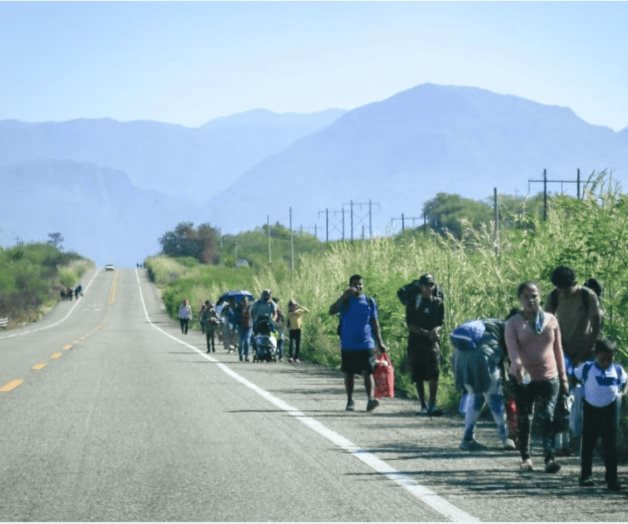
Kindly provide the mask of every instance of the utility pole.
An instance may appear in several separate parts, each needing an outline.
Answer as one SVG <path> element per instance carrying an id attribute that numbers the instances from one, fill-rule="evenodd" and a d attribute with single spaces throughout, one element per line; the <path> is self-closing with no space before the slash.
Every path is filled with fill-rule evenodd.
<path id="1" fill-rule="evenodd" d="M 292 208 L 290 205 L 289 210 L 289 216 L 290 238 L 290 254 L 291 274 L 295 273 L 294 272 L 294 241 L 293 237 L 292 216 Z"/>
<path id="2" fill-rule="evenodd" d="M 494 187 L 494 241 L 496 253 L 497 255 L 499 252 L 499 219 L 498 196 L 497 189 L 498 188 Z"/>
<path id="3" fill-rule="evenodd" d="M 267 227 L 268 247 L 268 262 L 270 266 L 272 264 L 271 245 L 271 239 L 270 224 L 269 215 L 267 215 Z"/>
<path id="4" fill-rule="evenodd" d="M 547 186 L 551 183 L 561 184 L 561 189 L 564 184 L 576 184 L 577 188 L 577 198 L 581 200 L 581 180 L 580 169 L 577 169 L 577 176 L 576 180 L 550 179 L 547 178 L 547 169 L 543 169 L 543 179 L 528 179 L 528 192 L 530 192 L 530 183 L 543 183 L 543 219 L 547 221 L 548 203 L 548 195 Z"/>
<path id="5" fill-rule="evenodd" d="M 392 218 L 391 221 L 392 224 L 397 221 L 401 221 L 402 231 L 403 234 L 405 232 L 405 228 L 406 220 L 412 220 L 412 225 L 413 229 L 415 226 L 415 222 L 421 219 L 421 217 L 406 217 L 404 213 L 402 213 L 400 218 Z"/>
<path id="6" fill-rule="evenodd" d="M 350 211 L 351 215 L 350 219 L 351 223 L 351 240 L 353 243 L 354 235 L 354 218 L 355 214 L 354 212 L 355 208 L 362 209 L 362 207 L 368 207 L 367 215 L 365 216 L 357 215 L 358 225 L 364 224 L 364 223 L 368 218 L 369 233 L 371 239 L 373 234 L 372 227 L 372 214 L 374 205 L 379 207 L 380 204 L 371 200 L 367 202 L 355 202 L 352 200 L 348 203 L 343 204 L 343 210 L 346 205 L 350 206 Z"/>

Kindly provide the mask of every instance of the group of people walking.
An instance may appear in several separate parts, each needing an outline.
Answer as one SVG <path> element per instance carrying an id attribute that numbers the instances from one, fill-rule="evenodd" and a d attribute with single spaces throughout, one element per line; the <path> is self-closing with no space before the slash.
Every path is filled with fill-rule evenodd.
<path id="1" fill-rule="evenodd" d="M 296 364 L 300 363 L 301 335 L 304 314 L 310 310 L 293 299 L 288 302 L 288 311 L 286 316 L 279 305 L 280 299 L 272 297 L 271 289 L 264 289 L 259 299 L 252 302 L 245 294 L 239 298 L 229 297 L 222 303 L 214 306 L 210 300 L 206 300 L 200 309 L 199 320 L 202 333 L 206 335 L 207 345 L 207 352 L 215 352 L 216 336 L 221 337 L 228 352 L 238 350 L 239 360 L 249 362 L 251 358 L 251 340 L 258 329 L 258 323 L 263 319 L 269 323 L 271 332 L 275 335 L 277 342 L 277 353 L 279 362 L 283 360 L 286 330 L 288 334 L 288 361 Z M 192 314 L 189 302 L 186 298 L 179 307 L 179 316 L 182 334 L 187 334 Z"/>
<path id="2" fill-rule="evenodd" d="M 452 365 L 457 389 L 464 394 L 461 405 L 465 420 L 460 449 L 472 451 L 486 448 L 475 437 L 475 427 L 484 404 L 488 406 L 497 427 L 498 438 L 504 450 L 519 450 L 521 471 L 532 471 L 534 467 L 531 455 L 531 421 L 534 410 L 542 440 L 544 472 L 555 473 L 562 468 L 555 458 L 580 452 L 581 458 L 580 485 L 591 486 L 593 452 L 598 438 L 602 438 L 608 490 L 618 490 L 616 438 L 621 397 L 627 388 L 626 371 L 614 361 L 617 344 L 601 337 L 602 313 L 600 305 L 601 286 L 592 278 L 583 285 L 577 285 L 575 272 L 570 267 L 558 266 L 550 276 L 554 288 L 543 300 L 538 283 L 525 281 L 517 289 L 518 307 L 511 310 L 505 319 L 485 318 L 467 321 L 456 327 L 449 336 L 453 347 Z M 437 404 L 441 359 L 440 343 L 445 315 L 445 299 L 432 274 L 425 274 L 396 291 L 404 308 L 407 331 L 407 363 L 419 400 L 418 415 L 432 417 L 444 414 Z M 362 376 L 367 399 L 366 411 L 371 412 L 380 405 L 375 393 L 373 374 L 377 365 L 377 353 L 387 353 L 387 347 L 382 338 L 376 300 L 364 293 L 364 279 L 356 273 L 350 277 L 348 286 L 329 308 L 329 314 L 338 316 L 341 362 L 347 399 L 346 411 L 355 411 L 355 375 Z M 227 299 L 220 311 L 208 300 L 201 306 L 200 319 L 201 329 L 207 338 L 207 352 L 215 352 L 215 334 L 222 334 L 224 347 L 231 351 L 237 346 L 240 361 L 248 361 L 252 337 L 260 318 L 269 319 L 277 336 L 279 360 L 283 358 L 284 331 L 288 331 L 290 363 L 299 363 L 303 317 L 309 310 L 294 300 L 289 301 L 286 317 L 269 289 L 265 289 L 258 300 L 251 301 L 246 297 Z M 182 333 L 186 334 L 192 315 L 188 300 L 184 300 L 179 310 Z"/>
<path id="3" fill-rule="evenodd" d="M 554 289 L 545 299 L 542 307 L 541 291 L 537 283 L 529 281 L 521 284 L 517 291 L 519 308 L 513 308 L 506 319 L 483 319 L 466 322 L 455 328 L 449 337 L 454 348 L 453 365 L 457 388 L 466 394 L 464 405 L 465 427 L 460 449 L 477 450 L 486 447 L 475 440 L 475 425 L 485 401 L 493 415 L 502 447 L 507 450 L 519 449 L 522 471 L 533 471 L 530 442 L 532 413 L 535 408 L 541 432 L 545 473 L 557 473 L 561 467 L 555 456 L 581 451 L 580 485 L 593 486 L 591 475 L 593 451 L 598 438 L 602 439 L 606 472 L 605 480 L 609 490 L 620 490 L 617 472 L 616 437 L 621 396 L 627 389 L 626 371 L 614 361 L 617 344 L 607 339 L 600 339 L 602 316 L 598 295 L 602 290 L 594 279 L 585 286 L 577 285 L 575 272 L 567 266 L 559 266 L 551 273 Z M 397 294 L 405 309 L 405 318 L 408 331 L 407 360 L 420 403 L 418 415 L 438 416 L 443 413 L 436 403 L 441 360 L 440 341 L 444 317 L 444 298 L 431 274 L 427 274 L 399 289 Z M 347 398 L 346 410 L 354 411 L 354 375 L 363 375 L 367 399 L 366 410 L 370 412 L 380 404 L 373 394 L 373 375 L 377 352 L 387 352 L 381 336 L 376 301 L 364 293 L 364 279 L 359 275 L 352 275 L 345 291 L 329 308 L 329 313 L 340 317 L 341 368 L 344 373 Z M 516 425 L 510 435 L 503 388 L 508 389 Z M 574 449 L 581 433 L 581 450 Z M 570 442 L 570 435 L 578 438 Z"/>

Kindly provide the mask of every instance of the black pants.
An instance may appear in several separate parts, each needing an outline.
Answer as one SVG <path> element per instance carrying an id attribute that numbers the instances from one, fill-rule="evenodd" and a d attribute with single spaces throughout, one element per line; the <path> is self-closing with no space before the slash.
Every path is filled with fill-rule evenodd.
<path id="1" fill-rule="evenodd" d="M 215 326 L 210 326 L 209 324 L 206 328 L 205 334 L 206 334 L 207 347 L 208 353 L 210 350 L 215 353 L 215 330 L 216 330 Z"/>
<path id="2" fill-rule="evenodd" d="M 583 404 L 583 427 L 581 461 L 581 478 L 591 477 L 592 471 L 593 452 L 599 436 L 601 437 L 603 449 L 605 468 L 605 479 L 608 485 L 617 482 L 616 423 L 616 401 L 602 408 L 595 407 L 585 401 Z"/>
<path id="3" fill-rule="evenodd" d="M 187 334 L 188 331 L 189 319 L 185 319 L 181 318 L 180 319 L 181 330 L 183 334 Z"/>
<path id="4" fill-rule="evenodd" d="M 555 434 L 553 426 L 553 419 L 555 407 L 559 391 L 559 382 L 557 378 L 541 381 L 533 381 L 526 385 L 520 385 L 511 377 L 517 411 L 519 449 L 523 460 L 530 458 L 530 445 L 531 419 L 535 402 L 539 411 L 538 416 L 541 422 L 543 447 L 546 460 L 553 459 L 554 455 L 553 447 Z"/>
<path id="5" fill-rule="evenodd" d="M 290 358 L 299 359 L 301 340 L 301 329 L 296 330 L 290 330 L 289 333 L 290 355 Z"/>

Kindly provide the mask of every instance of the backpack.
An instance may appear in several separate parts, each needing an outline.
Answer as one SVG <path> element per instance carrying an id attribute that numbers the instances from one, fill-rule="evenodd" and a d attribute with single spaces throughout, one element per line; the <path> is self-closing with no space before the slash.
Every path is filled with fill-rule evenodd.
<path id="1" fill-rule="evenodd" d="M 368 305 L 371 310 L 372 311 L 376 310 L 375 309 L 374 299 L 370 296 L 366 296 L 367 301 Z M 337 334 L 339 338 L 341 335 L 341 322 L 342 318 L 340 314 L 339 316 L 339 320 L 337 330 Z M 342 308 L 345 309 L 345 307 Z"/>
<path id="2" fill-rule="evenodd" d="M 592 277 L 587 280 L 583 285 L 583 288 L 587 288 L 593 291 L 597 296 L 600 301 L 603 293 L 603 287 L 598 280 Z M 550 304 L 553 310 L 556 311 L 558 304 L 558 291 L 555 287 L 550 294 Z M 587 311 L 589 307 L 589 304 L 586 293 L 581 290 L 581 296 L 583 308 Z"/>
<path id="3" fill-rule="evenodd" d="M 403 305 L 406 306 L 412 302 L 420 292 L 419 287 L 414 285 L 414 281 L 401 287 L 397 292 L 398 298 Z M 437 298 L 442 302 L 444 301 L 444 294 L 439 286 L 435 285 L 433 289 L 433 296 Z"/>
<path id="4" fill-rule="evenodd" d="M 462 323 L 455 328 L 450 335 L 450 339 L 452 344 L 455 348 L 463 351 L 477 349 L 478 344 L 485 334 L 486 328 L 485 323 L 480 320 L 475 320 Z"/>
<path id="5" fill-rule="evenodd" d="M 594 362 L 590 361 L 585 363 L 583 367 L 582 378 L 583 385 L 586 381 L 588 377 L 589 372 L 594 363 Z M 622 371 L 621 366 L 617 363 L 613 363 L 613 366 L 617 375 L 619 381 L 622 375 Z"/>

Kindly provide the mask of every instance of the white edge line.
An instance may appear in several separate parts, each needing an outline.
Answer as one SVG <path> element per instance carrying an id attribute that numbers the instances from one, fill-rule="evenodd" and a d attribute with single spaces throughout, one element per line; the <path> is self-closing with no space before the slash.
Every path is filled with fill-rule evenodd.
<path id="1" fill-rule="evenodd" d="M 68 319 L 73 312 L 75 308 L 79 305 L 79 300 L 76 300 L 75 303 L 64 317 L 56 322 L 52 324 L 38 328 L 19 333 L 15 333 L 8 335 L 0 337 L 0 340 L 2 340 L 22 336 L 43 331 L 57 326 L 63 322 Z M 85 293 L 88 290 L 95 278 L 101 270 L 96 270 L 94 274 L 88 283 L 84 291 Z"/>
<path id="2" fill-rule="evenodd" d="M 454 522 L 479 522 L 481 520 L 465 512 L 431 490 L 404 474 L 398 471 L 372 453 L 363 450 L 341 435 L 330 429 L 320 422 L 312 417 L 306 416 L 304 413 L 238 374 L 225 364 L 172 335 L 153 323 L 149 316 L 144 299 L 139 278 L 139 273 L 136 268 L 136 277 L 142 305 L 146 319 L 151 326 L 169 338 L 183 345 L 197 353 L 201 357 L 215 364 L 225 373 L 298 420 L 306 426 L 338 447 L 350 453 L 376 471 L 396 483 L 433 510 L 439 513 Z"/>

